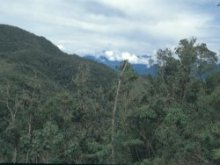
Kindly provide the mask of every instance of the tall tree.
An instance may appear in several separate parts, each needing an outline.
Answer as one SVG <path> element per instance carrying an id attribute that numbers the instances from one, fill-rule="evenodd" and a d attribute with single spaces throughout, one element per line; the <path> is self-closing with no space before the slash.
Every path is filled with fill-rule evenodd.
<path id="1" fill-rule="evenodd" d="M 112 163 L 115 164 L 115 146 L 114 142 L 115 138 L 115 116 L 117 108 L 119 93 L 121 86 L 123 75 L 128 63 L 128 62 L 126 59 L 123 64 L 122 69 L 119 76 L 118 80 L 118 84 L 117 85 L 115 98 L 112 112 L 112 127 L 111 125 L 112 129 L 111 137 L 112 149 Z"/>

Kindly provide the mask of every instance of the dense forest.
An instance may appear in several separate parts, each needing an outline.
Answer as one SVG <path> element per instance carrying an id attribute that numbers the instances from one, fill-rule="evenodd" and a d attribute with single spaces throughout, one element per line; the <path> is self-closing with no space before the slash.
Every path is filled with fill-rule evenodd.
<path id="1" fill-rule="evenodd" d="M 75 55 L 69 55 L 61 51 L 44 37 L 40 37 L 16 27 L 5 25 L 0 25 L 0 158 L 0 162 L 37 163 L 114 164 L 184 165 L 220 164 L 220 72 L 216 53 L 208 49 L 206 43 L 197 43 L 195 38 L 180 40 L 174 50 L 169 49 L 157 50 L 157 64 L 159 68 L 155 75 L 143 76 L 137 75 L 126 60 L 118 71 L 112 70 L 105 66 L 82 58 Z"/>

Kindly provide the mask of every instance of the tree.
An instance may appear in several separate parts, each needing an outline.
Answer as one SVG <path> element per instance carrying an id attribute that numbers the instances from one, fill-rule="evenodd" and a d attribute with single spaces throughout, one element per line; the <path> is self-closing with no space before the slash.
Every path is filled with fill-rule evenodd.
<path id="1" fill-rule="evenodd" d="M 121 83 L 123 76 L 125 70 L 128 63 L 128 62 L 129 61 L 125 60 L 122 67 L 122 70 L 119 76 L 118 81 L 118 86 L 117 84 L 115 99 L 113 108 L 112 113 L 112 131 L 111 135 L 112 151 L 112 164 L 115 164 L 115 145 L 114 147 L 115 143 L 114 145 L 115 135 L 115 117 L 117 108 L 119 93 L 121 87 Z"/>

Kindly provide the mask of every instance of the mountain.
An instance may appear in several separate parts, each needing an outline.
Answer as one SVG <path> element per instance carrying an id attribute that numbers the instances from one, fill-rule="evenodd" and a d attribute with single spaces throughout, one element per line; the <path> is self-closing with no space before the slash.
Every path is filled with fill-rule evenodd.
<path id="1" fill-rule="evenodd" d="M 152 76 L 156 75 L 158 69 L 158 65 L 154 64 L 155 65 L 149 66 L 149 67 L 144 64 L 132 64 L 133 68 L 135 72 L 141 75 L 152 75 Z"/>
<path id="2" fill-rule="evenodd" d="M 70 55 L 65 53 L 60 50 L 52 43 L 45 38 L 26 31 L 17 27 L 6 25 L 0 25 L 0 147 L 0 162 L 31 162 L 37 163 L 42 162 L 67 163 L 78 164 L 77 157 L 82 157 L 81 160 L 94 164 L 98 159 L 86 156 L 97 152 L 99 148 L 94 151 L 89 149 L 91 142 L 99 142 L 99 144 L 105 146 L 105 141 L 100 140 L 101 136 L 107 136 L 105 132 L 110 127 L 108 122 L 111 111 L 112 92 L 113 86 L 116 81 L 116 72 L 103 64 L 87 60 L 76 55 Z"/>
<path id="3" fill-rule="evenodd" d="M 111 81 L 115 78 L 115 72 L 107 67 L 101 64 L 87 60 L 76 55 L 69 55 L 65 53 L 60 50 L 53 44 L 49 41 L 43 37 L 36 35 L 21 29 L 17 27 L 6 25 L 0 25 L 0 57 L 2 64 L 3 62 L 7 65 L 12 65 L 16 68 L 16 72 L 30 72 L 30 70 L 33 70 L 62 86 L 69 88 L 73 88 L 77 85 L 72 82 L 72 79 L 76 77 L 79 71 L 86 70 L 88 71 L 88 80 L 87 82 L 91 90 L 93 86 L 98 87 L 103 86 L 107 87 Z M 26 68 L 27 70 L 23 69 Z"/>
<path id="4" fill-rule="evenodd" d="M 93 55 L 87 55 L 85 56 L 84 57 L 84 58 L 92 61 L 96 61 L 96 62 L 104 64 L 109 67 L 113 69 L 115 69 L 122 63 L 119 61 L 113 61 L 107 60 L 109 59 L 104 56 L 101 56 L 97 57 Z"/>
<path id="5" fill-rule="evenodd" d="M 121 62 L 122 61 L 112 61 L 108 59 L 108 58 L 103 55 L 97 57 L 94 55 L 85 55 L 84 58 L 89 60 L 97 62 L 105 65 L 113 69 L 117 69 L 120 66 Z M 151 66 L 149 66 L 146 64 L 131 64 L 135 72 L 139 74 L 140 75 L 155 75 L 157 71 L 158 67 L 159 66 L 155 64 Z M 147 55 L 146 60 L 150 57 L 148 56 Z"/>

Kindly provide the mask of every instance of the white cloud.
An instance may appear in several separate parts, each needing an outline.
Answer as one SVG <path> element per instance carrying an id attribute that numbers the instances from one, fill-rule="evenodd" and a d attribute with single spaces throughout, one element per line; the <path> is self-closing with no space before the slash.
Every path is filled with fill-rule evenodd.
<path id="1" fill-rule="evenodd" d="M 110 50 L 108 50 L 103 53 L 105 54 L 101 54 L 101 56 L 105 56 L 108 60 L 113 61 L 119 61 L 128 60 L 130 63 L 135 64 L 148 64 L 149 62 L 149 58 L 145 57 L 139 57 L 138 55 L 127 52 L 122 52 Z"/>
<path id="2" fill-rule="evenodd" d="M 127 58 L 134 62 L 138 62 L 137 54 L 149 54 L 153 55 L 154 51 L 167 45 L 176 45 L 180 39 L 193 36 L 198 37 L 199 41 L 206 42 L 216 52 L 219 48 L 219 43 L 214 40 L 220 38 L 219 27 L 220 11 L 216 4 L 215 0 L 178 0 L 174 1 L 168 0 L 93 0 L 75 0 L 71 1 L 55 0 L 18 0 L 12 0 L 8 1 L 0 0 L 0 23 L 16 25 L 39 35 L 42 35 L 51 40 L 61 49 L 70 53 L 79 53 L 82 55 L 86 53 L 95 53 L 104 50 L 117 50 L 108 58 L 115 59 L 120 59 Z"/>

